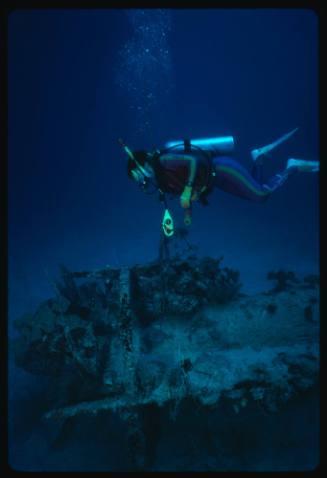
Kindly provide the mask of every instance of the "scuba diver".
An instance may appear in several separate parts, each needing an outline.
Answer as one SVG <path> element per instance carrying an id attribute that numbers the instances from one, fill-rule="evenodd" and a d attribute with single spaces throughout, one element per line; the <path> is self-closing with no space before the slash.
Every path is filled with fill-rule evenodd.
<path id="1" fill-rule="evenodd" d="M 253 162 L 251 173 L 231 156 L 234 150 L 234 140 L 232 136 L 193 140 L 183 140 L 166 143 L 164 149 L 148 152 L 144 150 L 132 151 L 120 140 L 119 141 L 128 156 L 127 172 L 129 177 L 137 183 L 143 191 L 149 194 L 159 191 L 159 199 L 165 203 L 165 211 L 162 225 L 165 235 L 169 237 L 174 233 L 173 220 L 169 212 L 165 195 L 166 193 L 179 197 L 181 207 L 185 210 L 184 219 L 184 225 L 191 225 L 192 209 L 192 204 L 197 201 L 204 205 L 208 205 L 207 196 L 216 188 L 248 200 L 258 202 L 263 202 L 293 174 L 299 172 L 319 172 L 319 162 L 292 158 L 288 159 L 285 169 L 272 177 L 267 181 L 263 182 L 263 163 L 270 152 L 293 135 L 298 127 L 274 141 L 265 146 L 252 150 L 251 155 Z"/>

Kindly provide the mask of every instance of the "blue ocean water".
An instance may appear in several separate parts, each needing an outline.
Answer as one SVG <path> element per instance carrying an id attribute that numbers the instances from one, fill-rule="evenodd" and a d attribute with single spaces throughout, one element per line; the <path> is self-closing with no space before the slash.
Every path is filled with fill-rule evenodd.
<path id="1" fill-rule="evenodd" d="M 161 230 L 162 206 L 155 196 L 145 196 L 126 176 L 126 156 L 116 140 L 122 137 L 131 149 L 150 149 L 175 139 L 233 135 L 236 143 L 235 157 L 247 168 L 251 168 L 250 150 L 268 143 L 296 127 L 298 132 L 269 156 L 264 164 L 267 177 L 283 168 L 288 157 L 319 160 L 318 87 L 318 18 L 310 9 L 270 9 L 74 10 L 18 10 L 10 14 L 8 28 L 8 110 L 9 270 L 9 333 L 13 337 L 12 321 L 24 312 L 34 310 L 40 301 L 53 295 L 53 282 L 61 263 L 73 270 L 93 270 L 108 264 L 116 266 L 147 262 L 157 257 Z M 319 175 L 302 173 L 291 178 L 263 204 L 249 202 L 217 190 L 209 197 L 209 207 L 195 206 L 188 239 L 199 246 L 199 251 L 217 257 L 223 255 L 226 265 L 239 269 L 244 292 L 253 293 L 265 289 L 267 271 L 280 268 L 292 269 L 298 274 L 319 273 Z M 46 449 L 41 437 L 45 432 L 37 422 L 38 410 L 28 415 L 14 413 L 15 426 L 9 440 L 12 466 L 19 469 L 63 469 L 63 459 L 71 467 L 92 467 L 92 450 L 81 440 L 66 451 L 56 452 Z M 252 469 L 288 465 L 292 469 L 297 456 L 303 470 L 316 465 L 318 444 L 318 419 L 303 423 L 304 415 L 317 413 L 317 395 L 305 405 L 299 404 L 280 420 L 281 429 L 291 416 L 294 431 L 307 427 L 302 441 L 279 453 L 276 439 L 265 449 L 253 451 Z M 11 368 L 10 395 L 16 407 L 35 393 L 34 379 L 16 368 Z M 113 466 L 104 450 L 98 447 L 100 469 Z M 182 215 L 177 199 L 170 205 L 177 222 L 182 223 Z M 170 459 L 171 450 L 167 450 L 166 461 Z M 273 459 L 267 459 L 268 448 Z M 94 424 L 94 434 L 100 432 Z"/>

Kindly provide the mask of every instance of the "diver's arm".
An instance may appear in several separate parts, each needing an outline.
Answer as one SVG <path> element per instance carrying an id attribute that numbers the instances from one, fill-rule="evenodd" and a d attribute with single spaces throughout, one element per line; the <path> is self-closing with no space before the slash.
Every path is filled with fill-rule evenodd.
<path id="1" fill-rule="evenodd" d="M 188 161 L 190 165 L 189 172 L 189 176 L 183 191 L 180 197 L 180 202 L 182 207 L 186 209 L 190 208 L 191 201 L 193 197 L 196 198 L 196 195 L 192 197 L 192 190 L 194 181 L 196 176 L 197 168 L 197 159 L 190 155 L 180 155 L 166 154 L 162 156 L 162 159 L 167 160 L 183 160 Z"/>
<path id="2" fill-rule="evenodd" d="M 186 184 L 186 185 L 191 184 L 189 185 L 193 185 L 195 179 L 197 168 L 197 160 L 194 156 L 188 155 L 182 154 L 184 155 L 178 154 L 180 155 L 168 154 L 164 154 L 161 158 L 161 159 L 166 160 L 184 160 L 189 162 L 190 164 L 190 168 L 188 180 Z"/>
<path id="3" fill-rule="evenodd" d="M 193 185 L 195 178 L 197 169 L 197 165 L 196 158 L 195 158 L 191 156 L 184 156 L 183 158 L 190 161 L 190 168 L 189 177 L 187 183 L 189 186 L 193 187 Z"/>
<path id="4" fill-rule="evenodd" d="M 180 198 L 180 202 L 181 206 L 187 210 L 190 210 L 191 200 L 192 202 L 192 196 L 193 186 L 196 174 L 197 168 L 196 158 L 195 158 L 191 156 L 183 156 L 183 159 L 187 160 L 191 163 L 190 164 L 189 176 L 181 196 Z"/>

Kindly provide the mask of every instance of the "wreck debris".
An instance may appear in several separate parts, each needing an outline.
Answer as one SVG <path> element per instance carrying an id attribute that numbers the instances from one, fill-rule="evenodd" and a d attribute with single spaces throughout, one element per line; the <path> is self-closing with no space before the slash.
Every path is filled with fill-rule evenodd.
<path id="1" fill-rule="evenodd" d="M 280 269 L 276 271 L 272 271 L 268 272 L 267 277 L 268 280 L 273 280 L 277 281 L 273 289 L 274 292 L 281 292 L 292 287 L 292 285 L 299 283 L 299 281 L 295 275 L 296 274 L 292 271 L 288 271 L 281 269 Z"/>
<path id="2" fill-rule="evenodd" d="M 240 294 L 239 272 L 220 265 L 223 259 L 201 258 L 192 255 L 185 257 L 172 257 L 165 263 L 158 262 L 121 268 L 110 268 L 89 272 L 72 272 L 62 267 L 62 278 L 56 288 L 58 295 L 42 303 L 34 314 L 26 314 L 15 322 L 20 335 L 13 344 L 17 364 L 32 373 L 51 376 L 53 384 L 46 419 L 68 420 L 67 427 L 82 414 L 95 415 L 101 412 L 115 413 L 126 425 L 126 445 L 132 466 L 142 470 L 155 460 L 155 445 L 160 439 L 160 432 L 151 437 L 149 422 L 152 418 L 159 423 L 162 407 L 170 407 L 170 418 L 177 418 L 182 401 L 191 400 L 194 404 L 211 409 L 226 401 L 237 414 L 249 406 L 257 406 L 269 413 L 273 413 L 293 398 L 317 385 L 319 369 L 319 283 L 316 279 L 301 281 L 288 271 L 270 272 L 269 278 L 278 282 L 272 291 L 249 296 Z"/>
<path id="3" fill-rule="evenodd" d="M 129 268 L 122 268 L 120 272 L 119 283 L 120 281 L 120 309 L 118 318 L 119 320 L 119 337 L 121 341 L 124 357 L 122 370 L 123 384 L 125 387 L 125 393 L 131 402 L 125 401 L 125 405 L 120 410 L 120 415 L 128 425 L 127 430 L 127 446 L 129 458 L 132 464 L 137 468 L 144 468 L 145 446 L 145 437 L 142 428 L 138 411 L 134 404 L 137 398 L 136 395 L 137 391 L 136 382 L 136 364 L 138 356 L 139 343 L 138 328 L 133 323 L 135 320 L 131 307 L 130 284 L 130 272 Z"/>

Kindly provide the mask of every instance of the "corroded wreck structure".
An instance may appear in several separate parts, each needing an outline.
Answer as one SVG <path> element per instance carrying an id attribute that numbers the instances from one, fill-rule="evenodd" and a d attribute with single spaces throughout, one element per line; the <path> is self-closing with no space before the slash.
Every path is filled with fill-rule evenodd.
<path id="1" fill-rule="evenodd" d="M 237 414 L 248 407 L 264 409 L 266 413 L 273 413 L 296 396 L 316 386 L 318 382 L 319 360 L 319 277 L 307 276 L 300 280 L 291 272 L 279 270 L 267 274 L 273 282 L 271 290 L 251 296 L 242 294 L 238 271 L 222 266 L 222 259 L 196 256 L 191 246 L 182 252 L 148 264 L 122 268 L 107 267 L 93 272 L 75 272 L 62 268 L 61 280 L 55 284 L 56 296 L 42 303 L 34 314 L 26 315 L 15 322 L 20 335 L 14 345 L 16 363 L 31 373 L 51 376 L 46 419 L 59 421 L 65 427 L 84 414 L 94 415 L 106 413 L 116 414 L 126 427 L 126 452 L 133 467 L 143 469 L 155 464 L 155 449 L 160 440 L 160 431 L 154 436 L 147 424 L 155 422 L 163 409 L 169 407 L 170 420 L 175 420 L 182 403 L 188 402 L 190 407 L 200 407 L 209 411 L 226 404 Z"/>

